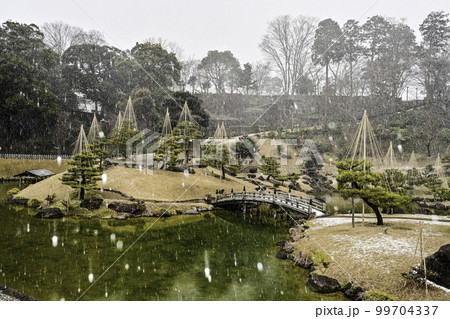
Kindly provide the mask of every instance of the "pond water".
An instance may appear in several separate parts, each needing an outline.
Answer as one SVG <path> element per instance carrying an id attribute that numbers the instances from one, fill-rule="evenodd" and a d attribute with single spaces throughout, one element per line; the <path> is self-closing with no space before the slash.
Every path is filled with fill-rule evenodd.
<path id="1" fill-rule="evenodd" d="M 306 284 L 308 273 L 291 262 L 278 260 L 274 257 L 278 249 L 276 242 L 288 238 L 287 225 L 267 217 L 244 218 L 242 214 L 237 212 L 218 211 L 209 214 L 209 218 L 204 216 L 178 216 L 162 219 L 150 218 L 130 219 L 125 221 L 92 219 L 88 220 L 69 218 L 58 220 L 40 220 L 33 217 L 34 212 L 24 207 L 12 206 L 5 203 L 6 191 L 16 185 L 10 183 L 0 184 L 0 283 L 9 286 L 41 300 L 291 300 L 344 300 L 341 294 L 323 295 L 310 291 Z"/>

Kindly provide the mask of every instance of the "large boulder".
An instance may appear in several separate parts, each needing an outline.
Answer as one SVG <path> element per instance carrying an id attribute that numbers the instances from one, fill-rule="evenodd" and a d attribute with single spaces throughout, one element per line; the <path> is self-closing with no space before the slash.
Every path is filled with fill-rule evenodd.
<path id="1" fill-rule="evenodd" d="M 197 215 L 201 213 L 197 210 L 197 208 L 196 207 L 192 207 L 191 209 L 185 211 L 184 214 L 189 215 Z"/>
<path id="2" fill-rule="evenodd" d="M 43 208 L 38 211 L 35 216 L 36 218 L 51 219 L 63 218 L 65 215 L 60 208 L 56 207 L 50 207 L 46 208 Z"/>
<path id="3" fill-rule="evenodd" d="M 283 247 L 287 241 L 286 240 L 283 240 L 279 241 L 275 244 L 278 246 L 279 246 Z"/>
<path id="4" fill-rule="evenodd" d="M 430 210 L 425 208 L 421 208 L 417 210 L 416 209 L 415 214 L 422 215 L 431 215 L 434 213 Z"/>
<path id="5" fill-rule="evenodd" d="M 285 251 L 282 250 L 278 251 L 275 257 L 279 259 L 285 260 L 289 258 L 289 254 Z"/>
<path id="6" fill-rule="evenodd" d="M 101 198 L 89 198 L 91 199 L 87 199 L 83 200 L 80 204 L 80 207 L 87 208 L 85 209 L 92 210 L 98 210 L 103 202 L 103 199 Z"/>
<path id="7" fill-rule="evenodd" d="M 350 287 L 350 288 L 345 290 L 344 295 L 347 298 L 353 301 L 363 301 L 364 299 L 365 291 L 362 287 L 356 286 L 358 287 Z"/>
<path id="8" fill-rule="evenodd" d="M 308 281 L 308 283 L 312 288 L 318 292 L 323 293 L 331 293 L 336 292 L 341 290 L 341 286 L 337 280 L 326 276 L 315 273 L 310 273 Z"/>
<path id="9" fill-rule="evenodd" d="M 109 204 L 108 203 L 108 208 L 117 212 L 122 213 L 134 214 L 135 213 L 138 211 L 138 207 L 137 203 L 132 203 L 120 202 L 116 201 Z"/>
<path id="10" fill-rule="evenodd" d="M 450 244 L 448 244 L 443 246 L 436 252 L 432 255 L 426 258 L 426 264 L 427 268 L 428 278 L 434 282 L 440 285 L 450 289 Z"/>
<path id="11" fill-rule="evenodd" d="M 434 206 L 435 209 L 440 210 L 448 210 L 448 207 L 445 205 L 441 203 L 436 203 Z"/>

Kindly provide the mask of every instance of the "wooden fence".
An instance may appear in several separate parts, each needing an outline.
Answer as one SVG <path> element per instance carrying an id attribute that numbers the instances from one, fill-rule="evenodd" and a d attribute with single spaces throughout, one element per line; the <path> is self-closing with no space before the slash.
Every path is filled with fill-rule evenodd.
<path id="1" fill-rule="evenodd" d="M 55 160 L 59 157 L 64 160 L 68 160 L 72 158 L 72 156 L 70 155 L 55 155 L 35 154 L 0 154 L 0 158 L 3 159 L 23 159 L 44 160 Z"/>

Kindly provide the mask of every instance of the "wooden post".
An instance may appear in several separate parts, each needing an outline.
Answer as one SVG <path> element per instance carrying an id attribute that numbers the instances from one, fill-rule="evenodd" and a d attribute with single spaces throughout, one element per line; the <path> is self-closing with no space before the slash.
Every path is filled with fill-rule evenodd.
<path id="1" fill-rule="evenodd" d="M 364 228 L 365 214 L 365 208 L 364 201 L 362 201 L 362 225 Z"/>
<path id="2" fill-rule="evenodd" d="M 425 279 L 425 287 L 426 293 L 428 296 L 428 292 L 427 275 L 427 271 L 425 258 L 424 253 L 424 249 L 423 230 L 423 222 L 420 222 L 420 242 L 421 258 L 421 262 L 423 262 L 424 273 Z"/>
<path id="3" fill-rule="evenodd" d="M 426 294 L 428 295 L 428 290 L 427 275 L 426 262 L 424 256 L 424 249 L 423 230 L 423 221 L 421 221 L 419 225 L 419 234 L 414 255 L 414 259 L 416 257 L 417 249 L 421 250 L 420 251 L 420 257 L 421 265 L 423 262 L 423 266 L 425 283 Z"/>
<path id="4" fill-rule="evenodd" d="M 354 202 L 354 198 L 352 195 L 352 228 L 356 227 L 355 226 L 355 217 Z"/>

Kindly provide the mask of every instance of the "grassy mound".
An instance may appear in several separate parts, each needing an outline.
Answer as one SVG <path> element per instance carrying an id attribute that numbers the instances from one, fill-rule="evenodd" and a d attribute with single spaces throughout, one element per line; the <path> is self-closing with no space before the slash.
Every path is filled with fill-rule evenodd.
<path id="1" fill-rule="evenodd" d="M 216 189 L 224 189 L 228 193 L 232 188 L 236 191 L 242 191 L 244 185 L 248 191 L 254 190 L 256 186 L 252 184 L 242 180 L 228 176 L 226 180 L 219 179 L 211 175 L 211 169 L 196 169 L 196 174 L 188 175 L 181 173 L 155 170 L 152 175 L 146 174 L 136 169 L 117 166 L 111 168 L 106 171 L 107 177 L 107 182 L 103 185 L 102 181 L 98 181 L 98 186 L 105 189 L 113 189 L 121 192 L 136 199 L 162 201 L 167 201 L 201 199 L 207 194 L 215 195 Z M 47 195 L 51 193 L 56 194 L 55 202 L 64 199 L 73 191 L 69 186 L 63 185 L 60 179 L 63 174 L 58 174 L 39 182 L 29 186 L 16 195 L 19 196 L 44 200 Z"/>

